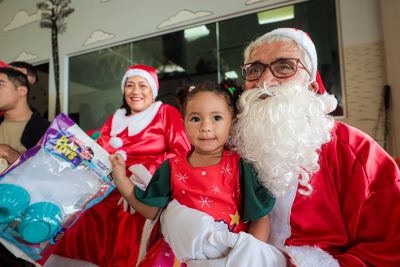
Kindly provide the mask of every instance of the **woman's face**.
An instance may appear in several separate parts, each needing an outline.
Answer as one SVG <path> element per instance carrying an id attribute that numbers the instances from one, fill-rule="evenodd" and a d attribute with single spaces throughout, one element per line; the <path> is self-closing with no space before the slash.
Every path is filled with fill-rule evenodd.
<path id="1" fill-rule="evenodd" d="M 147 80 L 140 76 L 132 76 L 127 79 L 125 84 L 124 91 L 124 96 L 127 103 L 131 110 L 131 115 L 141 112 L 145 110 L 152 104 L 154 100 L 151 87 Z"/>

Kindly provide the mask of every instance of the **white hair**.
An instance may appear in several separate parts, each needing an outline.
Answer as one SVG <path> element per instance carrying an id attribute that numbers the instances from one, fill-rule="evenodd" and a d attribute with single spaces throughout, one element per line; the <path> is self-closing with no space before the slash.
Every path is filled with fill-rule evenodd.
<path id="1" fill-rule="evenodd" d="M 309 73 L 311 73 L 312 67 L 311 59 L 304 49 L 297 44 L 296 42 L 289 38 L 285 36 L 279 35 L 267 36 L 263 35 L 250 43 L 245 49 L 244 52 L 244 64 L 249 63 L 251 54 L 255 48 L 256 48 L 264 44 L 270 44 L 276 42 L 287 42 L 295 44 L 299 49 L 301 54 L 300 59 Z"/>
<path id="2" fill-rule="evenodd" d="M 334 124 L 334 119 L 327 114 L 335 109 L 337 102 L 333 95 L 325 94 L 321 97 L 304 86 L 288 83 L 274 87 L 248 90 L 243 93 L 239 102 L 239 114 L 232 130 L 232 142 L 234 147 L 243 158 L 255 165 L 260 182 L 276 197 L 282 196 L 294 182 L 298 180 L 300 193 L 306 195 L 311 194 L 312 187 L 310 179 L 311 175 L 319 170 L 319 150 L 321 145 L 330 141 L 330 133 Z"/>

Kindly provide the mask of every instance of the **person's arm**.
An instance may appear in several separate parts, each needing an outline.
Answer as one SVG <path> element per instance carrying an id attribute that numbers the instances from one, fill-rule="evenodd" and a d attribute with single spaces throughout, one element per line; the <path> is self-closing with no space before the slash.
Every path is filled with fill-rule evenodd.
<path id="1" fill-rule="evenodd" d="M 252 235 L 259 240 L 265 242 L 267 242 L 269 237 L 270 229 L 270 224 L 269 217 L 270 216 L 266 215 L 265 216 L 258 219 L 254 221 L 250 222 L 250 227 L 249 225 L 248 233 Z"/>
<path id="2" fill-rule="evenodd" d="M 20 155 L 21 154 L 10 146 L 5 144 L 0 144 L 0 157 L 1 157 L 7 160 L 8 163 L 11 164 L 15 161 L 17 160 Z"/>
<path id="3" fill-rule="evenodd" d="M 121 194 L 126 200 L 129 204 L 132 207 L 146 218 L 151 220 L 155 218 L 160 209 L 159 207 L 153 206 L 148 205 L 142 202 L 137 199 L 134 193 L 135 186 L 126 175 L 125 167 L 125 163 L 122 157 L 117 153 L 110 156 L 110 160 L 112 164 L 113 170 L 113 174 L 114 182 L 117 188 Z"/>
<path id="4" fill-rule="evenodd" d="M 248 233 L 252 235 L 262 242 L 268 242 L 270 231 L 270 223 L 268 214 L 272 209 L 275 203 L 275 198 L 272 197 L 269 191 L 260 184 L 257 179 L 257 173 L 252 165 L 242 159 L 239 160 L 240 176 L 240 185 L 243 202 L 243 215 L 244 221 L 249 221 L 250 223 Z"/>
<path id="5" fill-rule="evenodd" d="M 339 262 L 341 266 L 400 266 L 400 212 L 400 171 L 390 156 L 374 141 L 370 138 L 361 138 L 358 134 L 350 135 L 348 144 L 339 144 L 338 149 L 339 156 L 346 159 L 339 162 L 337 168 L 334 168 L 334 175 L 339 178 L 342 185 L 339 197 L 343 215 L 350 241 L 348 247 L 342 253 L 333 255 Z"/>

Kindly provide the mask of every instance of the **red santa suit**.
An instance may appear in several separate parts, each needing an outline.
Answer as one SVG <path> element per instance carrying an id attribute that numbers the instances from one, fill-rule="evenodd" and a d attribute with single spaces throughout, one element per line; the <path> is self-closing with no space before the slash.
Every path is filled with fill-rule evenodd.
<path id="1" fill-rule="evenodd" d="M 349 266 L 353 267 L 380 266 L 400 266 L 400 175 L 399 170 L 392 158 L 371 138 L 360 131 L 341 122 L 336 122 L 332 132 L 332 141 L 322 146 L 319 160 L 320 170 L 311 179 L 314 190 L 310 196 L 304 196 L 294 190 L 283 198 L 277 200 L 275 208 L 271 213 L 271 243 L 291 255 L 293 266 L 316 266 L 320 263 L 324 266 Z"/>
<path id="2" fill-rule="evenodd" d="M 371 266 L 400 266 L 400 171 L 393 159 L 370 137 L 362 132 L 341 122 L 335 122 L 331 132 L 331 140 L 320 147 L 318 162 L 320 168 L 310 179 L 313 190 L 310 195 L 302 195 L 297 186 L 298 181 L 293 181 L 293 187 L 282 197 L 277 198 L 275 205 L 270 214 L 271 224 L 270 244 L 262 244 L 246 233 L 240 233 L 238 238 L 227 236 L 217 244 L 233 247 L 227 257 L 218 261 L 209 261 L 196 266 L 256 266 L 284 266 L 281 255 L 275 248 L 279 248 L 289 259 L 288 265 L 305 267 L 340 266 L 362 267 Z M 317 82 L 319 94 L 323 94 L 325 90 L 321 78 L 317 72 L 317 56 L 315 46 L 307 34 L 298 29 L 280 28 L 267 33 L 249 45 L 244 54 L 249 56 L 250 50 L 266 41 L 278 37 L 292 40 L 310 59 L 309 73 L 312 80 Z M 164 224 L 174 217 L 175 228 L 183 228 L 190 223 L 188 218 L 191 211 L 183 207 L 168 209 L 163 212 Z M 179 232 L 164 231 L 164 236 L 168 235 L 170 240 L 180 240 Z M 332 111 L 327 99 L 319 98 L 328 113 Z M 186 216 L 184 224 L 178 224 L 181 216 Z M 164 229 L 175 229 L 167 224 Z"/>
<path id="3" fill-rule="evenodd" d="M 98 143 L 111 154 L 118 152 L 126 156 L 127 172 L 128 177 L 135 173 L 142 177 L 147 175 L 149 179 L 158 167 L 164 160 L 177 154 L 185 152 L 191 148 L 186 136 L 180 114 L 174 107 L 156 102 L 145 111 L 136 115 L 125 116 L 125 109 L 121 109 L 108 119 L 101 131 Z M 56 249 L 55 254 L 65 257 L 92 262 L 100 266 L 135 266 L 138 254 L 142 230 L 145 219 L 137 213 L 132 214 L 128 211 L 118 190 L 114 191 L 100 203 L 86 211 L 82 216 L 67 232 Z"/>

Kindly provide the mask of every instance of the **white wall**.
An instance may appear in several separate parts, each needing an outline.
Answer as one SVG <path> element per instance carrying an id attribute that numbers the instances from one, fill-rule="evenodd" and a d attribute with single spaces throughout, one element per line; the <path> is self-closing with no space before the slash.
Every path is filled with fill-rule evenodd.
<path id="1" fill-rule="evenodd" d="M 200 1 L 192 0 L 173 0 L 165 1 L 149 0 L 145 1 L 119 0 L 72 0 L 72 6 L 76 10 L 66 19 L 67 25 L 67 32 L 59 37 L 61 72 L 61 85 L 63 110 L 67 111 L 67 61 L 68 56 L 84 53 L 93 50 L 168 32 L 194 25 L 253 12 L 261 7 L 275 6 L 281 2 L 289 3 L 298 1 L 276 0 L 204 0 Z M 387 83 L 385 52 L 380 5 L 379 0 L 336 0 L 339 4 L 338 16 L 342 46 L 342 58 L 344 65 L 345 100 L 347 104 L 346 117 L 344 121 L 368 133 L 381 143 L 383 139 L 383 122 L 380 116 L 381 112 L 382 86 Z M 0 5 L 0 60 L 11 61 L 21 56 L 25 52 L 29 57 L 19 59 L 35 63 L 49 61 L 51 57 L 50 31 L 46 29 L 40 29 L 36 12 L 35 1 L 3 1 Z M 33 22 L 9 31 L 4 31 L 17 14 L 24 15 L 23 10 L 25 10 L 25 20 L 20 18 L 19 22 L 31 19 Z M 95 31 L 101 31 L 108 39 L 85 45 Z M 54 88 L 52 78 L 50 84 L 49 101 L 51 111 L 54 104 Z M 390 149 L 400 155 L 399 143 L 397 140 Z M 393 121 L 394 129 L 399 129 L 400 121 Z M 393 99 L 393 106 L 399 106 L 399 99 Z M 398 10 L 398 0 L 391 0 L 397 3 Z M 176 16 L 179 11 L 181 16 Z"/>
<path id="2" fill-rule="evenodd" d="M 340 16 L 343 50 L 343 54 L 345 77 L 345 89 L 347 116 L 343 121 L 368 133 L 383 146 L 384 142 L 384 123 L 383 86 L 392 82 L 394 87 L 397 76 L 397 88 L 392 88 L 392 109 L 390 114 L 392 118 L 387 150 L 394 155 L 400 155 L 400 121 L 398 115 L 400 113 L 399 80 L 400 67 L 398 63 L 400 59 L 398 49 L 399 40 L 400 10 L 400 1 L 396 0 L 391 1 L 381 0 L 340 0 Z M 382 19 L 381 5 L 387 12 Z M 384 35 L 384 24 L 391 24 L 385 28 L 390 27 Z"/>

